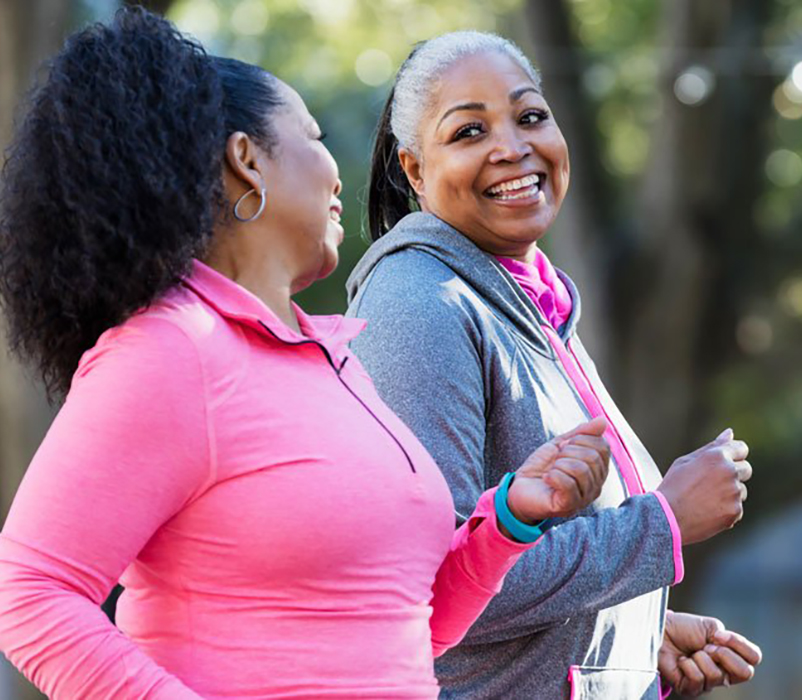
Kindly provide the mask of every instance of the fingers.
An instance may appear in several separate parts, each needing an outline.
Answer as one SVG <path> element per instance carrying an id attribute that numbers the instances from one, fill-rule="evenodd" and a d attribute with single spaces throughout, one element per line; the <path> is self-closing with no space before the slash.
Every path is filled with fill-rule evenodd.
<path id="1" fill-rule="evenodd" d="M 704 691 L 707 692 L 714 688 L 724 684 L 726 677 L 724 670 L 714 661 L 709 654 L 704 651 L 698 651 L 693 654 L 692 658 L 697 667 L 702 673 L 704 677 Z"/>
<path id="2" fill-rule="evenodd" d="M 532 476 L 542 474 L 551 468 L 553 462 L 557 457 L 560 450 L 554 439 L 542 445 L 530 455 L 525 462 L 517 471 L 520 475 Z"/>
<path id="3" fill-rule="evenodd" d="M 588 504 L 598 496 L 605 481 L 600 476 L 604 466 L 599 460 L 597 456 L 587 458 L 595 461 L 595 465 L 587 463 L 586 459 L 580 459 L 568 456 L 560 456 L 555 462 L 552 471 L 560 472 L 571 478 L 576 482 L 583 504 Z"/>
<path id="4" fill-rule="evenodd" d="M 592 435 L 601 436 L 607 429 L 608 425 L 606 420 L 603 416 L 599 416 L 582 424 L 558 437 L 562 441 L 566 440 L 578 435 Z"/>
<path id="5" fill-rule="evenodd" d="M 746 682 L 754 676 L 754 667 L 732 649 L 725 646 L 706 646 L 705 651 L 721 668 L 727 675 L 733 684 Z"/>
<path id="6" fill-rule="evenodd" d="M 748 456 L 749 452 L 749 448 L 746 442 L 734 439 L 724 443 L 723 446 L 729 457 L 736 461 L 745 460 Z"/>
<path id="7" fill-rule="evenodd" d="M 762 660 L 762 652 L 759 646 L 739 634 L 725 630 L 723 630 L 713 635 L 713 641 L 715 645 L 724 646 L 728 647 L 737 653 L 748 663 L 754 666 L 759 665 Z"/>
<path id="8" fill-rule="evenodd" d="M 578 509 L 585 501 L 580 485 L 576 479 L 555 464 L 555 468 L 546 473 L 543 478 L 544 482 L 553 489 L 554 493 L 552 500 L 555 511 L 555 515 L 564 515 L 572 513 Z"/>
<path id="9" fill-rule="evenodd" d="M 606 447 L 606 443 L 603 438 L 595 437 L 587 437 L 582 439 L 592 444 L 586 446 L 573 442 L 561 448 L 558 459 L 566 458 L 578 461 L 584 463 L 592 469 L 594 476 L 602 476 L 602 472 L 606 478 L 606 470 L 609 460 L 609 452 Z"/>
<path id="10" fill-rule="evenodd" d="M 744 460 L 735 462 L 735 467 L 739 481 L 744 482 L 748 481 L 752 478 L 753 470 L 751 465 L 749 462 Z"/>
<path id="11" fill-rule="evenodd" d="M 705 676 L 692 658 L 686 657 L 681 657 L 678 661 L 678 666 L 684 676 L 678 685 L 677 689 L 681 694 L 696 697 L 705 691 Z"/>

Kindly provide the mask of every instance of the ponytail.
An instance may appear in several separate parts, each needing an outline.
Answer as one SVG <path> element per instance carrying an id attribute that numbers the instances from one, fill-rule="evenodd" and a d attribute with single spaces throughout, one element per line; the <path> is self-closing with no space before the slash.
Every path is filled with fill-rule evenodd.
<path id="1" fill-rule="evenodd" d="M 52 399 L 66 395 L 80 358 L 103 332 L 154 301 L 190 271 L 193 257 L 203 257 L 225 206 L 222 171 L 226 140 L 231 131 L 245 131 L 269 152 L 276 138 L 268 116 L 282 102 L 275 79 L 260 68 L 232 60 L 209 57 L 200 45 L 182 35 L 171 23 L 139 8 L 121 9 L 109 25 L 95 24 L 71 36 L 51 62 L 47 79 L 34 90 L 10 146 L 0 183 L 0 302 L 7 318 L 10 349 L 37 367 Z"/>
<path id="2" fill-rule="evenodd" d="M 368 219 L 370 238 L 375 241 L 385 234 L 407 215 L 417 209 L 417 198 L 399 161 L 398 152 L 399 143 L 391 128 L 392 108 L 395 91 L 394 87 L 389 95 L 378 124 L 376 139 L 373 150 L 368 193 Z"/>

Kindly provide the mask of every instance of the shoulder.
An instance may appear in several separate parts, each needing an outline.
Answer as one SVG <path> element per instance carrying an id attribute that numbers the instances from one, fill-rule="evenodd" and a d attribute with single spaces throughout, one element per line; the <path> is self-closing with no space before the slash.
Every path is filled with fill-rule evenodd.
<path id="1" fill-rule="evenodd" d="M 154 304 L 137 312 L 122 323 L 104 332 L 93 347 L 85 352 L 73 378 L 73 387 L 78 383 L 86 383 L 91 376 L 113 385 L 128 384 L 137 386 L 144 392 L 160 388 L 179 387 L 202 381 L 203 356 L 209 354 L 204 346 L 213 342 L 217 320 L 211 310 L 178 285 Z"/>
<path id="2" fill-rule="evenodd" d="M 474 288 L 453 269 L 440 259 L 422 250 L 414 248 L 407 248 L 388 255 L 378 262 L 356 296 L 349 311 L 353 315 L 365 318 L 370 322 L 371 316 L 401 315 L 406 316 L 414 315 L 421 324 L 432 325 L 457 321 L 461 317 L 470 318 L 475 308 L 484 306 L 485 302 Z"/>

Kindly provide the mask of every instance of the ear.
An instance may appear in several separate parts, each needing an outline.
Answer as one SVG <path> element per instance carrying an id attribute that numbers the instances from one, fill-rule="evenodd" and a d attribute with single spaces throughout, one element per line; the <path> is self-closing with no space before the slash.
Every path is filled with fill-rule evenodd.
<path id="1" fill-rule="evenodd" d="M 421 161 L 410 151 L 403 147 L 398 149 L 398 157 L 402 168 L 406 175 L 409 182 L 413 189 L 420 199 L 425 197 L 425 184 L 423 176 L 423 167 Z"/>
<path id="2" fill-rule="evenodd" d="M 227 139 L 225 154 L 225 161 L 234 179 L 242 184 L 245 190 L 254 189 L 258 192 L 265 188 L 266 173 L 263 172 L 263 165 L 260 161 L 258 148 L 248 135 L 243 132 L 234 132 Z"/>

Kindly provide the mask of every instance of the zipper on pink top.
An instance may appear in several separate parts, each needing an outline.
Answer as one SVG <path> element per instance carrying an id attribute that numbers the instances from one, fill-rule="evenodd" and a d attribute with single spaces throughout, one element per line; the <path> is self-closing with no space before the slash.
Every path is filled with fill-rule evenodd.
<path id="1" fill-rule="evenodd" d="M 612 420 L 605 410 L 572 347 L 570 340 L 564 344 L 555 331 L 547 325 L 540 325 L 565 370 L 578 392 L 586 408 L 592 417 L 605 416 L 608 426 L 605 436 L 608 441 L 613 456 L 623 478 L 629 495 L 637 495 L 645 493 L 642 481 L 631 455 Z"/>
<path id="2" fill-rule="evenodd" d="M 321 350 L 328 364 L 334 371 L 340 383 L 355 400 L 359 403 L 401 450 L 412 472 L 417 473 L 413 460 L 398 437 L 392 431 L 367 404 L 348 384 L 342 377 L 342 371 L 349 358 L 346 356 L 338 367 L 328 349 L 319 341 L 312 339 L 308 339 L 292 342 L 279 337 L 271 328 L 261 321 L 258 323 L 274 338 L 283 344 L 293 346 L 312 345 Z"/>

